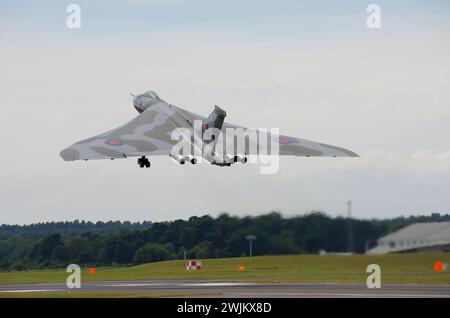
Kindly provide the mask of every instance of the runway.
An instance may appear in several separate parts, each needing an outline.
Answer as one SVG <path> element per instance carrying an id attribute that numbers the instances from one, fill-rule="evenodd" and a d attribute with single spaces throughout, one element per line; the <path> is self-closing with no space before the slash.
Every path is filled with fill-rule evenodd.
<path id="1" fill-rule="evenodd" d="M 68 289 L 65 284 L 32 284 L 0 285 L 0 296 L 10 294 L 16 294 L 39 293 L 44 297 L 50 293 L 71 293 L 74 297 L 77 293 L 102 294 L 137 294 L 154 295 L 164 297 L 198 297 L 203 298 L 207 297 L 230 298 L 351 298 L 393 297 L 400 298 L 418 297 L 423 298 L 450 298 L 450 285 L 407 284 L 393 285 L 382 285 L 380 289 L 368 289 L 364 284 L 348 284 L 322 283 L 318 284 L 302 283 L 234 283 L 230 282 L 218 283 L 196 281 L 180 280 L 128 281 L 90 282 L 82 284 L 80 289 Z"/>

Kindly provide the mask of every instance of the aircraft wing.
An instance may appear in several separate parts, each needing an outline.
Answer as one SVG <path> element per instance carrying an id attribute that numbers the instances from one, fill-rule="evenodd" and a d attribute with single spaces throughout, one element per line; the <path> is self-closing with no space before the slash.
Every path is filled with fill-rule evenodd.
<path id="1" fill-rule="evenodd" d="M 292 137 L 280 135 L 281 136 L 272 136 L 275 142 L 279 143 L 279 155 L 296 156 L 303 156 L 310 157 L 308 156 L 329 157 L 359 157 L 357 154 L 349 150 L 339 147 L 331 145 L 299 138 Z"/>
<path id="2" fill-rule="evenodd" d="M 178 141 L 170 139 L 173 129 L 183 127 L 188 128 L 192 127 L 191 119 L 180 113 L 177 108 L 164 102 L 153 105 L 153 106 L 122 126 L 99 135 L 78 142 L 60 152 L 60 156 L 67 161 L 80 160 L 109 159 L 124 158 L 134 156 L 146 156 L 169 155 L 173 145 Z"/>
<path id="3" fill-rule="evenodd" d="M 104 159 L 110 159 L 145 156 L 170 155 L 172 148 L 178 141 L 171 139 L 172 131 L 177 128 L 187 128 L 192 130 L 194 120 L 204 120 L 206 118 L 177 107 L 168 104 L 161 100 L 124 125 L 99 135 L 80 141 L 61 151 L 60 155 L 65 161 Z M 266 135 L 268 145 L 273 140 L 279 147 L 279 155 L 298 156 L 349 157 L 358 157 L 355 153 L 346 149 L 318 142 L 281 135 Z M 268 153 L 259 151 L 263 145 L 258 137 L 254 138 L 249 133 L 249 138 L 258 146 L 250 148 L 247 143 L 241 150 L 239 145 L 228 144 L 233 138 L 226 138 L 225 154 L 247 155 L 264 154 Z M 230 124 L 224 122 L 222 130 L 226 135 L 226 128 L 241 128 L 249 132 L 246 128 Z M 234 152 L 228 148 L 234 147 Z M 270 149 L 268 154 L 274 154 Z"/>
<path id="4" fill-rule="evenodd" d="M 229 144 L 227 141 L 233 138 L 226 138 L 227 145 L 223 148 L 227 149 L 227 153 L 233 153 L 233 149 L 229 149 L 234 146 L 234 153 L 238 155 L 241 154 L 251 155 L 260 154 L 273 154 L 270 144 L 275 142 L 279 147 L 279 155 L 289 156 L 322 157 L 359 157 L 357 154 L 349 150 L 339 147 L 319 142 L 282 135 L 278 135 L 267 133 L 262 133 L 258 132 L 258 137 L 255 138 L 254 134 L 250 133 L 253 131 L 245 128 L 225 123 L 223 128 L 241 128 L 247 131 L 248 138 L 254 142 L 255 147 L 249 147 L 248 143 L 239 149 L 239 145 Z M 260 152 L 261 147 L 263 149 L 269 149 L 265 152 Z M 266 138 L 264 142 L 260 142 L 262 138 Z M 257 132 L 255 129 L 253 132 Z"/>

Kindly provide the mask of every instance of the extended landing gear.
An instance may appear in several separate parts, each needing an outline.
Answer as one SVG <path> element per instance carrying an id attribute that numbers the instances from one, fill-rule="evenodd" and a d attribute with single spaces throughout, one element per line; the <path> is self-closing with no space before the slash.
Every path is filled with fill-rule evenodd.
<path id="1" fill-rule="evenodd" d="M 143 167 L 149 168 L 150 166 L 150 161 L 144 156 L 140 157 L 142 158 L 138 158 L 137 162 L 140 168 L 145 168 Z"/>

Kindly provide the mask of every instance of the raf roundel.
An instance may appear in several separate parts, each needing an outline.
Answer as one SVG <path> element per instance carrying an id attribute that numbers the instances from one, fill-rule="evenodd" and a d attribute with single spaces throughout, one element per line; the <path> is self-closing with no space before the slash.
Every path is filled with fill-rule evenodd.
<path id="1" fill-rule="evenodd" d="M 118 146 L 123 145 L 123 142 L 121 140 L 113 139 L 109 139 L 105 141 L 106 144 L 114 146 Z"/>
<path id="2" fill-rule="evenodd" d="M 280 137 L 277 139 L 275 140 L 280 144 L 288 144 L 292 143 L 292 140 L 289 138 L 284 137 Z"/>

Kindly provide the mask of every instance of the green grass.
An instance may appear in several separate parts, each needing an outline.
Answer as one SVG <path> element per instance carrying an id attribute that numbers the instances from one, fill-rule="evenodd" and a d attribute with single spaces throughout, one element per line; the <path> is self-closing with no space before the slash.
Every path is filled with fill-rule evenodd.
<path id="1" fill-rule="evenodd" d="M 450 284 L 450 270 L 443 272 L 433 272 L 433 262 L 440 261 L 450 264 L 450 253 L 417 253 L 413 254 L 359 255 L 323 255 L 264 256 L 249 258 L 203 259 L 203 269 L 198 271 L 186 271 L 182 260 L 161 262 L 130 267 L 112 268 L 97 268 L 96 275 L 87 275 L 87 270 L 82 271 L 82 282 L 92 281 L 139 280 L 182 278 L 193 279 L 201 278 L 213 281 L 284 282 L 334 282 L 365 283 L 367 276 L 365 272 L 367 265 L 375 263 L 381 266 L 382 283 L 417 283 Z M 49 270 L 14 272 L 0 272 L 0 284 L 39 283 L 64 283 L 68 275 L 63 268 L 59 270 Z M 238 271 L 238 265 L 244 265 L 247 269 L 243 271 Z"/>

